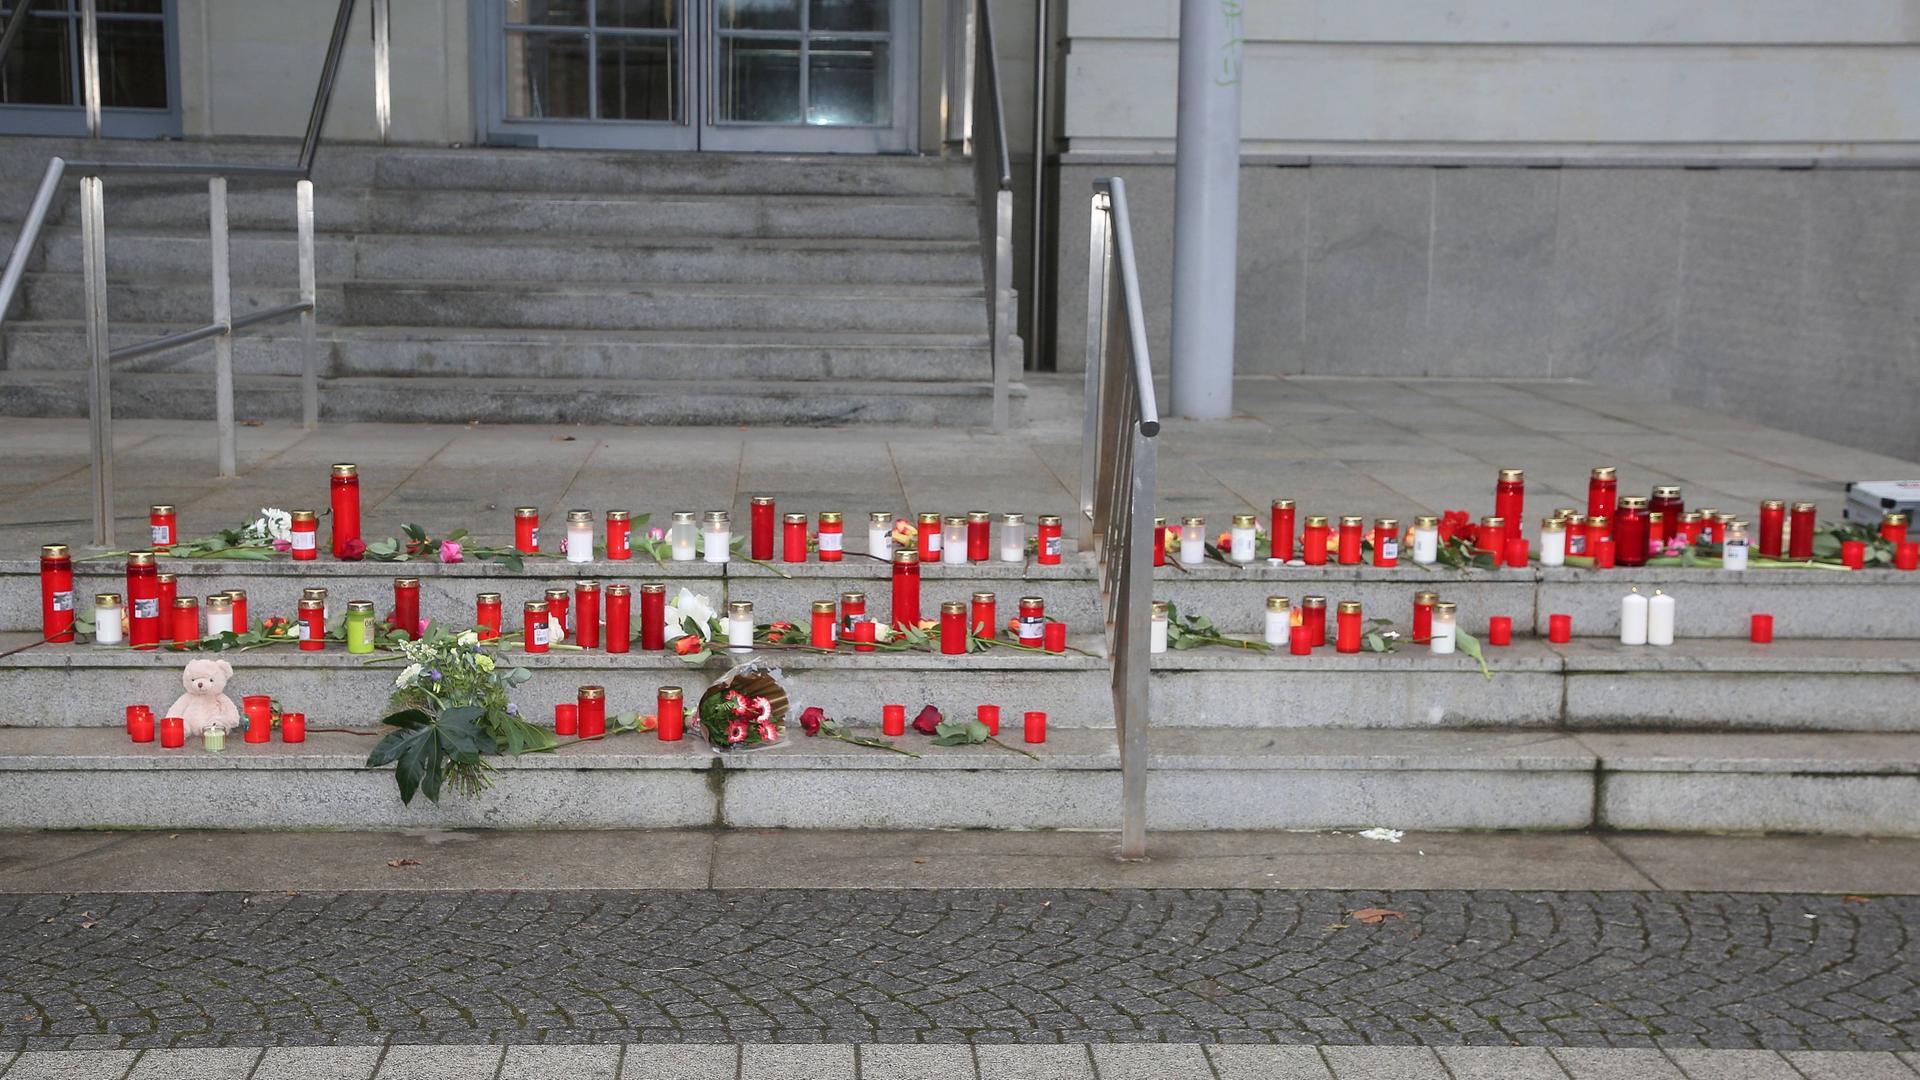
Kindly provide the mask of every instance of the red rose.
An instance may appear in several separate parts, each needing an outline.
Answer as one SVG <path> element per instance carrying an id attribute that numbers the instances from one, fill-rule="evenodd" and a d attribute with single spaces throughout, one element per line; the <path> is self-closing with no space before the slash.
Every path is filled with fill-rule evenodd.
<path id="1" fill-rule="evenodd" d="M 936 706 L 926 705 L 913 722 L 914 729 L 923 735 L 932 736 L 936 734 L 938 726 L 944 719 Z"/>
<path id="2" fill-rule="evenodd" d="M 824 717 L 823 709 L 816 706 L 808 708 L 802 712 L 799 722 L 804 733 L 808 736 L 816 736 L 821 728 Z"/>
<path id="3" fill-rule="evenodd" d="M 364 556 L 367 550 L 367 544 L 361 538 L 354 538 L 349 540 L 344 544 L 341 558 L 346 561 L 360 561 Z"/>

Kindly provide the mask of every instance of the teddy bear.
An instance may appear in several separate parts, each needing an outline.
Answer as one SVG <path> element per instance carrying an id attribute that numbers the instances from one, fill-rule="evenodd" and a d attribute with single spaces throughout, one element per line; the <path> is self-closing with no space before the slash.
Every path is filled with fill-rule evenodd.
<path id="1" fill-rule="evenodd" d="M 228 731 L 239 724 L 239 713 L 233 701 L 223 691 L 234 670 L 227 661 L 213 659 L 192 659 L 186 665 L 181 677 L 186 692 L 175 701 L 165 715 L 184 719 L 186 733 L 190 738 L 214 727 Z"/>

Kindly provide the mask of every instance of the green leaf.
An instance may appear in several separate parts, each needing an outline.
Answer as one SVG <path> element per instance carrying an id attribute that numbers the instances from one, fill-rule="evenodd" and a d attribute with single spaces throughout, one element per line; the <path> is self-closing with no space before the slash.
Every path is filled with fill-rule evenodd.
<path id="1" fill-rule="evenodd" d="M 1478 639 L 1471 634 L 1455 628 L 1456 644 L 1459 651 L 1477 662 L 1483 675 L 1490 680 L 1491 676 L 1491 671 L 1486 663 L 1481 645 Z"/>

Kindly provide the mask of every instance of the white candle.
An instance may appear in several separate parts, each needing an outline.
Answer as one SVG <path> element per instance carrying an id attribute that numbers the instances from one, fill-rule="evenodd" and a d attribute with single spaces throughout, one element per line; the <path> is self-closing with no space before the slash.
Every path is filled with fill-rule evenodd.
<path id="1" fill-rule="evenodd" d="M 733 601 L 728 604 L 728 614 L 726 625 L 729 650 L 735 652 L 751 651 L 753 643 L 754 627 L 753 606 L 750 601 Z"/>
<path id="2" fill-rule="evenodd" d="M 205 637 L 216 637 L 225 633 L 233 632 L 234 628 L 231 608 L 217 609 L 209 605 L 207 609 Z"/>
<path id="3" fill-rule="evenodd" d="M 1230 535 L 1230 557 L 1235 563 L 1248 564 L 1255 559 L 1256 533 L 1253 515 L 1234 515 Z"/>
<path id="4" fill-rule="evenodd" d="M 1024 515 L 1016 513 L 1004 514 L 1000 524 L 999 535 L 999 561 L 1011 563 L 1025 562 L 1026 550 Z"/>
<path id="5" fill-rule="evenodd" d="M 1150 626 L 1150 654 L 1166 653 L 1168 647 L 1168 601 L 1155 601 L 1152 606 Z"/>
<path id="6" fill-rule="evenodd" d="M 1434 605 L 1430 647 L 1432 653 L 1438 655 L 1452 654 L 1456 652 L 1457 638 L 1457 605 L 1452 602 L 1441 601 Z"/>
<path id="7" fill-rule="evenodd" d="M 722 564 L 729 561 L 731 537 L 730 530 L 730 515 L 725 511 L 710 511 L 706 515 L 703 527 L 703 537 L 704 561 L 713 564 Z"/>
<path id="8" fill-rule="evenodd" d="M 1675 600 L 1656 588 L 1654 595 L 1647 603 L 1647 618 L 1646 643 L 1653 646 L 1671 646 L 1674 642 L 1675 620 Z"/>
<path id="9" fill-rule="evenodd" d="M 1290 604 L 1287 597 L 1274 596 L 1268 598 L 1266 602 L 1263 639 L 1266 644 L 1277 648 L 1288 644 L 1291 622 Z"/>
<path id="10" fill-rule="evenodd" d="M 694 561 L 696 557 L 696 517 L 693 512 L 685 511 L 672 512 L 672 523 L 669 529 L 669 537 L 672 561 Z"/>
<path id="11" fill-rule="evenodd" d="M 105 645 L 112 645 L 121 643 L 123 639 L 122 628 L 122 606 L 119 594 L 108 593 L 96 595 L 94 610 L 95 643 Z"/>
<path id="12" fill-rule="evenodd" d="M 569 563 L 583 563 L 593 561 L 594 528 L 592 512 L 583 510 L 569 510 L 566 519 L 566 558 Z"/>
<path id="13" fill-rule="evenodd" d="M 1744 520 L 1734 520 L 1727 527 L 1727 533 L 1723 543 L 1722 558 L 1722 569 L 1737 571 L 1747 569 L 1750 550 L 1749 523 Z"/>
<path id="14" fill-rule="evenodd" d="M 1649 606 L 1647 598 L 1641 595 L 1635 586 L 1621 601 L 1620 627 L 1620 642 L 1624 645 L 1644 645 L 1648 643 L 1649 619 Z"/>
<path id="15" fill-rule="evenodd" d="M 945 517 L 942 533 L 943 540 L 940 551 L 942 563 L 948 565 L 963 565 L 967 563 L 967 519 L 963 516 L 954 515 Z"/>
<path id="16" fill-rule="evenodd" d="M 1417 516 L 1412 531 L 1412 544 L 1411 559 L 1415 564 L 1430 565 L 1436 563 L 1438 556 L 1438 542 L 1437 519 L 1431 516 Z"/>
<path id="17" fill-rule="evenodd" d="M 884 561 L 890 562 L 892 557 L 892 536 L 893 520 L 891 512 L 870 512 L 869 518 L 867 550 L 869 554 Z"/>
<path id="18" fill-rule="evenodd" d="M 1203 517 L 1188 517 L 1183 520 L 1180 536 L 1179 562 L 1184 565 L 1200 565 L 1204 559 L 1205 527 Z"/>
<path id="19" fill-rule="evenodd" d="M 1564 566 L 1567 553 L 1567 541 L 1566 522 L 1559 518 L 1546 518 L 1541 525 L 1540 537 L 1541 565 L 1546 566 Z"/>

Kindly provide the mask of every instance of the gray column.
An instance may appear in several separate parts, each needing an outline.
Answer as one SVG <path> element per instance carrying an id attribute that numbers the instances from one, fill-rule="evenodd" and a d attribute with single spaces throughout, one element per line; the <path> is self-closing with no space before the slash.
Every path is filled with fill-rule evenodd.
<path id="1" fill-rule="evenodd" d="M 1235 317 L 1243 0 L 1181 0 L 1176 165 L 1173 310 L 1171 328 L 1172 411 L 1183 418 L 1218 419 L 1231 415 Z"/>

